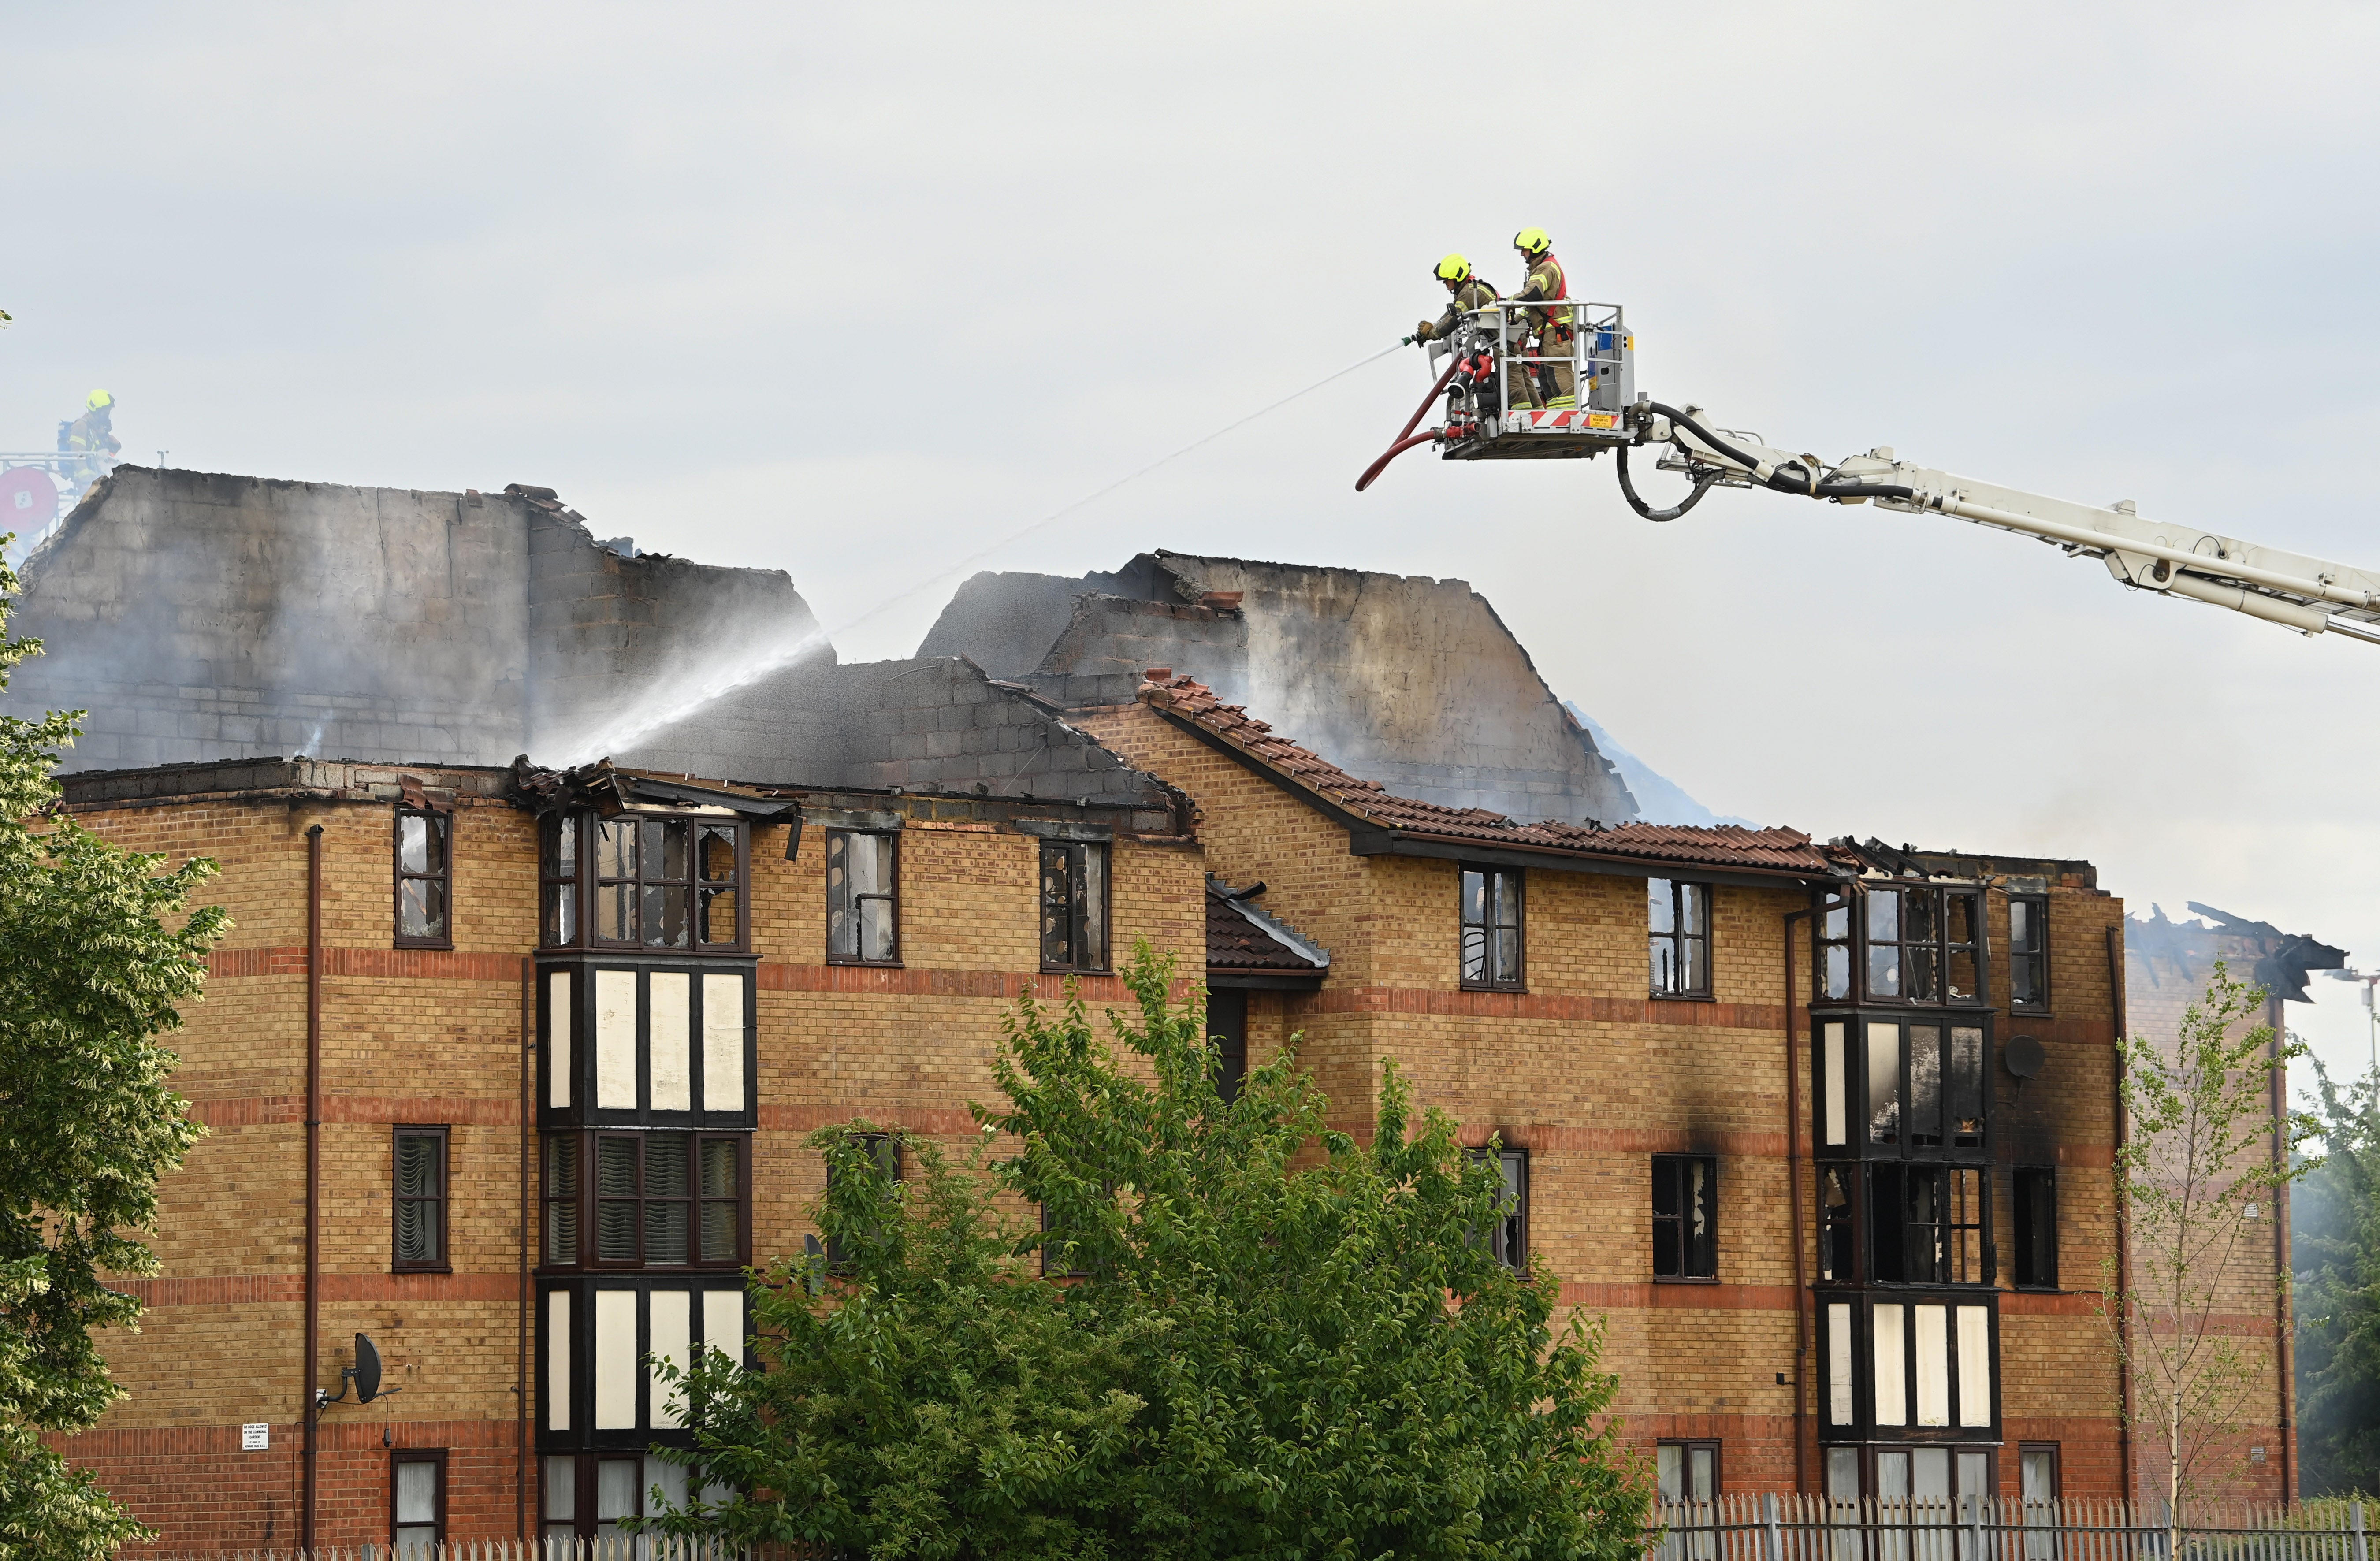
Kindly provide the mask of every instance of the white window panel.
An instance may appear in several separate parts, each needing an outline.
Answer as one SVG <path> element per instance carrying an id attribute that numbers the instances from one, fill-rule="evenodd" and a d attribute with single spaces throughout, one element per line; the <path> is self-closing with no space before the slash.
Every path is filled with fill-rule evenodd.
<path id="1" fill-rule="evenodd" d="M 1987 1427 L 1991 1422 L 1991 1396 L 1990 1310 L 1981 1306 L 1959 1306 L 1957 1326 L 1960 1368 L 1959 1421 L 1963 1427 Z"/>
<path id="2" fill-rule="evenodd" d="M 1849 1303 L 1829 1303 L 1828 1312 L 1829 1410 L 1829 1424 L 1851 1425 L 1855 1418 L 1852 1308 Z"/>
<path id="3" fill-rule="evenodd" d="M 637 1368 L 637 1294 L 631 1290 L 607 1289 L 594 1292 L 594 1423 L 597 1430 L 636 1429 Z"/>
<path id="4" fill-rule="evenodd" d="M 548 997 L 548 1106 L 558 1108 L 568 1107 L 572 1102 L 572 973 L 566 969 L 550 971 L 547 976 Z"/>
<path id="5" fill-rule="evenodd" d="M 596 1106 L 601 1109 L 635 1109 L 638 1105 L 636 1066 L 637 1046 L 637 976 L 633 971 L 600 970 L 595 973 Z"/>
<path id="6" fill-rule="evenodd" d="M 1873 1309 L 1875 1422 L 1881 1426 L 1901 1426 L 1909 1423 L 1904 1360 L 1904 1306 L 1896 1304 L 1876 1304 Z"/>
<path id="7" fill-rule="evenodd" d="M 744 1074 L 745 978 L 739 974 L 707 974 L 703 978 L 703 1108 L 710 1111 L 743 1111 L 747 1109 Z"/>
<path id="8" fill-rule="evenodd" d="M 1947 1426 L 1949 1422 L 1949 1308 L 1941 1305 L 1919 1305 L 1912 1308 L 1914 1337 L 1916 1424 L 1928 1427 Z"/>
<path id="9" fill-rule="evenodd" d="M 1847 1080 L 1845 1076 L 1845 1025 L 1838 1021 L 1824 1025 L 1824 1068 L 1826 1075 L 1825 1143 L 1829 1145 L 1842 1145 L 1847 1140 Z"/>
<path id="10" fill-rule="evenodd" d="M 650 1075 L 650 1107 L 656 1111 L 685 1111 L 692 1109 L 691 1049 L 691 975 L 683 972 L 655 972 L 650 975 L 648 986 L 649 1030 L 648 1049 Z"/>
<path id="11" fill-rule="evenodd" d="M 703 1292 L 702 1310 L 702 1331 L 706 1346 L 727 1357 L 732 1361 L 741 1363 L 744 1349 L 743 1295 L 740 1290 L 715 1289 Z"/>
<path id="12" fill-rule="evenodd" d="M 547 1426 L 550 1430 L 565 1431 L 571 1429 L 571 1293 L 564 1289 L 549 1292 L 547 1307 Z"/>
<path id="13" fill-rule="evenodd" d="M 689 1368 L 692 1360 L 691 1335 L 692 1296 L 688 1290 L 655 1289 L 649 1296 L 649 1355 L 653 1363 L 666 1361 L 681 1373 Z M 656 1428 L 674 1428 L 683 1424 L 683 1387 L 666 1386 L 658 1370 L 649 1367 L 650 1423 Z"/>

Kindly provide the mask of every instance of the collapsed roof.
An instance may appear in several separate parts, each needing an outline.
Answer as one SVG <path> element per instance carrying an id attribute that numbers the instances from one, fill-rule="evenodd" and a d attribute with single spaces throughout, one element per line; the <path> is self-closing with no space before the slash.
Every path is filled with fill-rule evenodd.
<path id="1" fill-rule="evenodd" d="M 1130 703 L 1147 668 L 1161 667 L 1194 677 L 1224 702 L 1261 709 L 1331 761 L 1414 799 L 1535 820 L 1626 822 L 1639 817 L 1634 798 L 1586 732 L 1552 694 L 1526 652 L 1486 599 L 1463 581 L 1199 556 L 1160 551 L 1139 555 L 1117 571 L 1074 576 L 979 573 L 962 586 L 921 644 L 920 656 L 965 655 L 994 676 L 1028 684 L 1062 708 L 1078 709 Z"/>

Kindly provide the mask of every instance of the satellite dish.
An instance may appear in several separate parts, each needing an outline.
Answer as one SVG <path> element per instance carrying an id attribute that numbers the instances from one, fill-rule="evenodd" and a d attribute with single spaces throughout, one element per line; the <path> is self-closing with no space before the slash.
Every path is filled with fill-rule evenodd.
<path id="1" fill-rule="evenodd" d="M 379 1396 L 382 1367 L 376 1347 L 367 1335 L 358 1333 L 354 1337 L 355 1363 L 352 1373 L 358 1402 L 370 1402 Z"/>
<path id="2" fill-rule="evenodd" d="M 2037 1039 L 2029 1035 L 2017 1035 L 2009 1039 L 2003 1047 L 2003 1063 L 2009 1073 L 2022 1080 L 2029 1080 L 2038 1076 L 2046 1065 L 2046 1050 Z"/>

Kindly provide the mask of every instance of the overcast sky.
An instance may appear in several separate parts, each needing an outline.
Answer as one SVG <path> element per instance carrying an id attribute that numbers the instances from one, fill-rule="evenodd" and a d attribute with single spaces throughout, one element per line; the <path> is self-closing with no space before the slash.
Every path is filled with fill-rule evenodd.
<path id="1" fill-rule="evenodd" d="M 1354 6 L 57 6 L 0 2 L 0 449 L 44 448 L 94 385 L 115 393 L 127 457 L 212 471 L 429 489 L 551 485 L 605 534 L 706 561 L 786 568 L 854 659 L 908 653 L 955 582 L 934 575 L 1120 476 L 1390 344 L 1443 302 L 1428 270 L 1450 248 L 1509 285 L 1515 228 L 1546 226 L 1579 294 L 1627 307 L 1643 390 L 1828 459 L 1882 443 L 1926 464 L 2380 568 L 2373 495 L 2380 8 L 2366 5 Z M 1455 466 L 1414 454 L 1362 497 L 1351 485 L 1427 387 L 1410 350 L 1367 368 L 996 552 L 990 566 L 1076 573 L 1152 547 L 1464 578 L 1494 602 L 1558 690 L 1718 812 L 1924 845 L 2087 857 L 2136 912 L 2194 899 L 2380 957 L 2379 649 L 2121 591 L 2099 564 L 1956 523 L 1727 491 L 1664 527 L 1625 510 L 1608 466 Z M 2317 981 L 2329 1001 L 2292 1013 L 2338 1065 L 2367 1055 L 2352 987 Z"/>

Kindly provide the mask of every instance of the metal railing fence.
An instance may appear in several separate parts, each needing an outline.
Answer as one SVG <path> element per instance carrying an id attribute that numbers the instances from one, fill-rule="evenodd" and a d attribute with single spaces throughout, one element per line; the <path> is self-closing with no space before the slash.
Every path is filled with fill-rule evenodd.
<path id="1" fill-rule="evenodd" d="M 2287 1507 L 2216 1503 L 2185 1508 L 2178 1558 L 2162 1504 L 2098 1500 L 2047 1501 L 1989 1497 L 1836 1500 L 1812 1495 L 1738 1494 L 1710 1500 L 1660 1503 L 1645 1543 L 1645 1561 L 2372 1561 L 2362 1501 L 2310 1501 Z"/>
<path id="2" fill-rule="evenodd" d="M 734 1546 L 719 1542 L 617 1533 L 588 1538 L 534 1540 L 525 1544 L 516 1541 L 459 1541 L 435 1544 L 382 1543 L 319 1547 L 313 1550 L 232 1548 L 212 1551 L 174 1550 L 147 1554 L 140 1561 L 819 1561 L 814 1554 L 802 1546 L 777 1544 Z"/>

